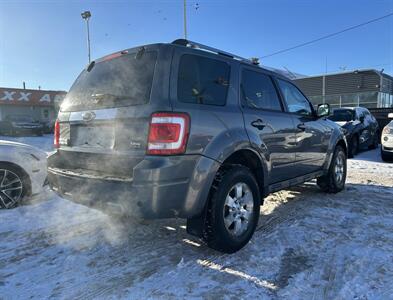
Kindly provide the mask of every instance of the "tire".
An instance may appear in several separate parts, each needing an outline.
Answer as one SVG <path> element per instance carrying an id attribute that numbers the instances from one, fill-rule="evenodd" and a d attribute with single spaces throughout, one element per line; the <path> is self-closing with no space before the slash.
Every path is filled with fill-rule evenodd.
<path id="1" fill-rule="evenodd" d="M 221 168 L 217 174 L 210 191 L 209 195 L 207 216 L 203 235 L 203 239 L 209 247 L 222 252 L 228 253 L 232 253 L 237 251 L 246 245 L 252 236 L 258 223 L 260 206 L 260 194 L 258 185 L 255 178 L 249 169 L 243 166 L 230 166 Z"/>
<path id="2" fill-rule="evenodd" d="M 337 146 L 333 155 L 333 157 L 327 174 L 318 178 L 317 179 L 317 184 L 322 191 L 329 193 L 336 193 L 341 191 L 344 189 L 347 172 L 347 158 L 344 150 L 341 146 Z M 338 176 L 338 172 L 341 168 L 341 176 L 342 177 Z"/>
<path id="3" fill-rule="evenodd" d="M 4 208 L 8 209 L 13 208 L 19 205 L 25 197 L 30 195 L 31 188 L 30 179 L 28 175 L 21 169 L 11 164 L 4 163 L 0 163 L 0 208 Z M 16 181 L 13 183 L 11 182 Z"/>
<path id="4" fill-rule="evenodd" d="M 355 157 L 358 153 L 359 147 L 359 141 L 357 136 L 355 134 L 351 139 L 349 146 L 348 157 L 351 158 Z"/>

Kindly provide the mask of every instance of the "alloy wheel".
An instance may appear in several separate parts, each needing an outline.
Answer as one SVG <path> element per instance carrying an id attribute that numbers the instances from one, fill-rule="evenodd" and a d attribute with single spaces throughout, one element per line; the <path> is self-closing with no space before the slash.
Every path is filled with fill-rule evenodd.
<path id="1" fill-rule="evenodd" d="M 250 188 L 247 184 L 243 183 L 237 183 L 232 187 L 227 195 L 224 206 L 224 220 L 225 226 L 229 233 L 237 237 L 241 236 L 242 234 L 246 232 L 253 217 L 254 202 L 254 198 L 252 192 Z"/>
<path id="2" fill-rule="evenodd" d="M 340 185 L 344 177 L 344 159 L 340 152 L 337 156 L 336 160 L 335 169 L 334 168 L 336 182 Z"/>
<path id="3" fill-rule="evenodd" d="M 0 200 L 2 204 L 5 208 L 10 208 L 15 206 L 19 201 L 22 195 L 23 188 L 23 184 L 21 179 L 18 175 L 11 171 L 6 169 L 0 169 Z"/>

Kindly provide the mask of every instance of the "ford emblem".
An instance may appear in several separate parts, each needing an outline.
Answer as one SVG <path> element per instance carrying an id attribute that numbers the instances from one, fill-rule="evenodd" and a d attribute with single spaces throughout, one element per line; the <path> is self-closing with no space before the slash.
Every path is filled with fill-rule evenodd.
<path id="1" fill-rule="evenodd" d="M 96 116 L 94 112 L 84 112 L 82 115 L 82 117 L 85 122 L 89 122 L 93 120 L 93 118 L 94 120 Z"/>

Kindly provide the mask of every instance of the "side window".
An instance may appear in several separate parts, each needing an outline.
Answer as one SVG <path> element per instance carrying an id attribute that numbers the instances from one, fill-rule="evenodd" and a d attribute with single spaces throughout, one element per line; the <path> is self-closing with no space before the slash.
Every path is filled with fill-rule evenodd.
<path id="1" fill-rule="evenodd" d="M 309 116 L 313 114 L 310 103 L 309 102 L 298 89 L 297 87 L 290 83 L 284 80 L 278 79 L 279 86 L 283 96 L 287 104 L 289 112 L 297 113 L 302 115 Z"/>
<path id="2" fill-rule="evenodd" d="M 271 78 L 267 75 L 260 73 L 248 70 L 243 70 L 242 75 L 241 89 L 242 97 L 244 104 L 251 108 L 262 109 L 266 109 L 273 110 L 282 111 L 281 104 Z"/>
<path id="3" fill-rule="evenodd" d="M 180 102 L 193 103 L 212 105 L 225 105 L 229 83 L 230 68 L 227 63 L 213 59 L 207 58 L 200 56 L 186 54 L 181 57 L 178 74 L 177 93 L 177 97 Z"/>
<path id="4" fill-rule="evenodd" d="M 360 120 L 360 118 L 365 116 L 362 110 L 360 109 L 358 109 L 357 112 L 357 120 Z"/>

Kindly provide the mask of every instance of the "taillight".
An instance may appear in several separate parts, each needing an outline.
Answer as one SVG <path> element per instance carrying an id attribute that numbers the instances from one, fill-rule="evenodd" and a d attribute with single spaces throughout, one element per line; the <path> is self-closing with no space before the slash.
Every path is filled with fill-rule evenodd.
<path id="1" fill-rule="evenodd" d="M 56 120 L 54 128 L 54 148 L 59 148 L 60 145 L 59 141 L 60 137 L 60 125 L 58 121 L 59 120 Z"/>
<path id="2" fill-rule="evenodd" d="M 188 115 L 184 113 L 154 113 L 151 119 L 148 138 L 147 154 L 156 155 L 165 155 L 180 154 L 185 152 L 189 133 L 189 125 L 190 121 Z"/>

